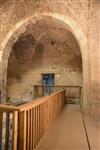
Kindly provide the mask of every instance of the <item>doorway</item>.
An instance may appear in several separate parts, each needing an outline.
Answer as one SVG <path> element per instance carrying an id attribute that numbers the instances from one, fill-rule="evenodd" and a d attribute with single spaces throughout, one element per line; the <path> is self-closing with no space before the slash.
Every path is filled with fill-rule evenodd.
<path id="1" fill-rule="evenodd" d="M 42 79 L 43 93 L 44 95 L 48 95 L 53 92 L 54 80 L 54 74 L 52 73 L 45 73 L 47 74 L 42 74 Z"/>

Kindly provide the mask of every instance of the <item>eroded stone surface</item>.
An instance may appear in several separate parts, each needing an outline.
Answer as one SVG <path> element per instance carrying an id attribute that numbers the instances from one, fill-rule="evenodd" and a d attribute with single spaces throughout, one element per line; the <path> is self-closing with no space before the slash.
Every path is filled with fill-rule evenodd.
<path id="1" fill-rule="evenodd" d="M 37 14 L 37 16 L 45 12 L 47 14 L 54 14 L 58 15 L 60 19 L 64 18 L 69 17 L 73 20 L 76 22 L 71 21 L 71 27 L 72 32 L 75 36 L 79 44 L 82 54 L 83 64 L 82 62 L 83 70 L 83 83 L 84 107 L 88 109 L 88 110 L 96 119 L 100 119 L 100 111 L 99 113 L 100 107 L 100 98 L 99 94 L 100 88 L 100 34 L 99 30 L 100 24 L 100 1 L 98 0 L 91 0 L 93 1 L 87 0 L 40 0 L 18 0 L 20 1 L 14 0 L 4 0 L 6 1 L 1 0 L 0 3 L 0 57 L 0 85 L 2 92 L 2 97 L 3 101 L 4 101 L 6 94 L 6 85 L 7 69 L 7 65 L 10 52 L 12 48 L 13 43 L 14 43 L 18 40 L 20 35 L 25 32 L 26 28 L 25 24 L 21 29 L 20 24 L 26 19 L 28 19 L 36 14 Z M 22 32 L 17 31 L 16 32 L 17 26 L 21 31 Z M 98 102 L 98 107 L 94 104 Z M 68 18 L 66 24 L 68 24 L 69 19 Z M 41 47 L 43 46 L 39 45 L 37 46 L 43 48 Z M 10 37 L 13 35 L 13 38 Z M 2 59 L 2 55 L 4 56 Z M 28 24 L 30 24 L 29 21 Z M 33 21 L 34 23 L 34 18 Z M 80 30 L 77 29 L 79 28 Z M 91 105 L 92 102 L 92 107 Z"/>

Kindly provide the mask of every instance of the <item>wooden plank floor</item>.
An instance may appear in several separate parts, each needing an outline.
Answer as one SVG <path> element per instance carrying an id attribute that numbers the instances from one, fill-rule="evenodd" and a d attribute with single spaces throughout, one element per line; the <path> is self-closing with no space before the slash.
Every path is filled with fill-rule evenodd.
<path id="1" fill-rule="evenodd" d="M 45 140 L 42 144 L 39 150 L 89 150 L 87 141 L 84 127 L 82 117 L 80 110 L 80 107 L 77 105 L 66 105 L 61 114 L 58 118 L 54 124 L 54 125 L 48 134 L 48 135 Z"/>

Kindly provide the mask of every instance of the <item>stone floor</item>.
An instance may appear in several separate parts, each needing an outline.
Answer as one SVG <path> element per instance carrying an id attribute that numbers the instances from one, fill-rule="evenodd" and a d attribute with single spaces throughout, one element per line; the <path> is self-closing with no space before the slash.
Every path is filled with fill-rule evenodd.
<path id="1" fill-rule="evenodd" d="M 81 108 L 77 105 L 66 105 L 61 114 L 56 121 L 54 125 L 48 134 L 48 135 L 45 140 L 42 144 L 39 150 L 94 150 L 100 150 L 100 123 L 95 122 L 87 118 L 84 119 L 88 135 L 87 137 L 86 136 L 86 131 L 84 127 L 82 116 L 80 109 Z M 87 139 L 88 136 L 89 139 L 89 145 L 87 141 Z M 90 144 L 90 149 L 89 148 L 89 146 Z"/>
<path id="2" fill-rule="evenodd" d="M 85 123 L 87 131 L 89 141 L 90 145 L 90 149 L 93 150 L 100 150 L 100 122 L 96 122 L 92 120 L 89 118 L 85 118 Z"/>

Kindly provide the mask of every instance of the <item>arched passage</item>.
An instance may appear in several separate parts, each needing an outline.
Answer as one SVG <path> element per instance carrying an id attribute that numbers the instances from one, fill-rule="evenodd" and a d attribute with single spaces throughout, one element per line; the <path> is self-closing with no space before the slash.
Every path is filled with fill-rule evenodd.
<path id="1" fill-rule="evenodd" d="M 26 30 L 26 25 L 27 27 L 30 23 L 31 21 L 34 24 L 36 22 L 37 18 L 40 19 L 45 16 L 50 16 L 54 19 L 56 19 L 63 23 L 63 25 L 69 29 L 75 37 L 80 47 L 81 51 L 82 58 L 83 76 L 83 94 L 85 98 L 84 101 L 84 103 L 87 98 L 87 94 L 88 84 L 87 82 L 88 78 L 88 71 L 87 73 L 88 67 L 88 60 L 87 62 L 88 57 L 86 56 L 88 56 L 87 52 L 88 52 L 87 38 L 86 38 L 84 33 L 81 29 L 79 25 L 73 20 L 70 18 L 66 16 L 64 16 L 57 14 L 50 14 L 45 13 L 41 14 L 34 14 L 34 16 L 31 16 L 31 17 L 16 24 L 13 28 L 8 34 L 5 38 L 1 45 L 1 50 L 2 50 L 1 54 L 2 70 L 1 75 L 2 73 L 2 88 L 1 86 L 2 94 L 2 100 L 5 101 L 6 95 L 6 87 L 7 71 L 7 67 L 9 56 L 11 52 L 13 43 L 16 42 L 20 35 L 21 34 Z"/>

